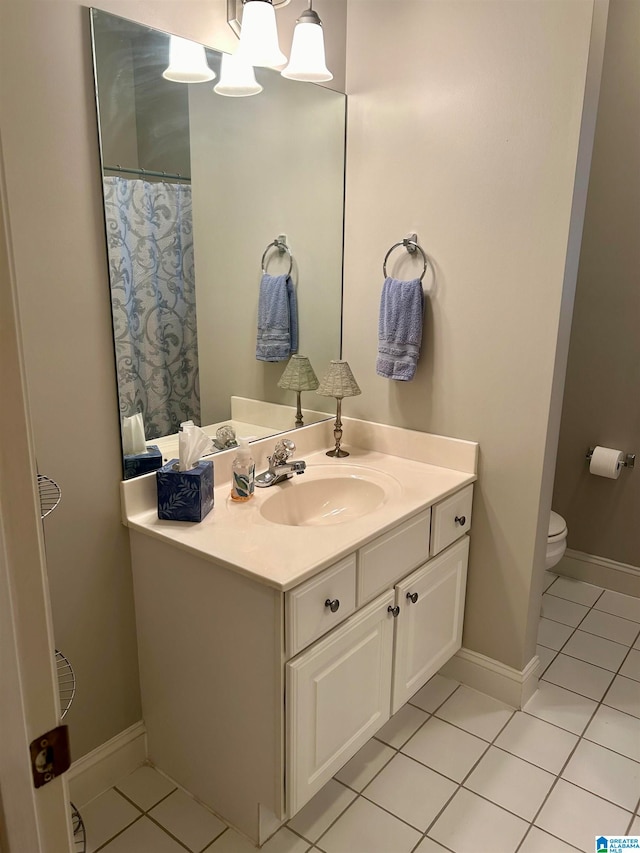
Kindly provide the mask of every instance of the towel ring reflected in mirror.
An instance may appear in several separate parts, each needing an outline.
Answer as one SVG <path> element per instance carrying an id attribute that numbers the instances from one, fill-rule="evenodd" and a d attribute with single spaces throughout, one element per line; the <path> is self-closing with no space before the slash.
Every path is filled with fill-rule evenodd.
<path id="1" fill-rule="evenodd" d="M 293 256 L 290 249 L 284 240 L 280 238 L 281 239 L 275 239 L 273 242 L 269 243 L 263 254 L 261 262 L 262 273 L 266 275 L 266 269 L 265 260 L 267 255 L 272 248 L 277 248 L 280 253 L 284 252 L 288 253 L 290 261 L 287 275 L 291 274 L 293 266 Z"/>
<path id="2" fill-rule="evenodd" d="M 427 257 L 423 249 L 417 243 L 416 239 L 405 238 L 401 241 L 396 243 L 389 249 L 384 258 L 383 265 L 383 272 L 385 280 L 388 277 L 386 267 L 387 260 L 392 252 L 397 248 L 404 246 L 410 254 L 414 254 L 418 250 L 422 256 L 424 265 L 422 273 L 418 279 L 422 281 L 426 272 L 428 263 Z"/>

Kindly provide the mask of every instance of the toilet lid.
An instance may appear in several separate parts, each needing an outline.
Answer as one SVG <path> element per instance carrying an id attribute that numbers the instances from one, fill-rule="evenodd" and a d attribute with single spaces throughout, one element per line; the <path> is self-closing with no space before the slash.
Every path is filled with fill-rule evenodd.
<path id="1" fill-rule="evenodd" d="M 558 536 L 562 534 L 566 531 L 566 522 L 560 515 L 553 511 L 551 511 L 550 516 L 548 537 L 550 538 Z"/>

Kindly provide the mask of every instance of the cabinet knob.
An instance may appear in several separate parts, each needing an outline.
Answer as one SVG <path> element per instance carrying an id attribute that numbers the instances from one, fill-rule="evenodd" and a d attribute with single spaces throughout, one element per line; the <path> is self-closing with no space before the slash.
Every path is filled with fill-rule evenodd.
<path id="1" fill-rule="evenodd" d="M 466 522 L 466 516 L 462 515 L 464 516 L 456 516 L 454 520 L 455 523 L 459 523 L 462 526 L 464 526 Z"/>
<path id="2" fill-rule="evenodd" d="M 408 592 L 406 595 L 406 597 L 410 602 L 415 604 L 418 600 L 418 593 L 416 592 L 412 593 Z"/>
<path id="3" fill-rule="evenodd" d="M 340 603 L 338 599 L 331 600 L 330 598 L 325 601 L 325 607 L 328 607 L 333 614 L 339 609 Z"/>
<path id="4" fill-rule="evenodd" d="M 398 616 L 400 611 L 400 607 L 398 606 L 392 607 L 394 606 L 389 605 L 387 609 L 388 612 L 391 613 L 394 618 Z"/>

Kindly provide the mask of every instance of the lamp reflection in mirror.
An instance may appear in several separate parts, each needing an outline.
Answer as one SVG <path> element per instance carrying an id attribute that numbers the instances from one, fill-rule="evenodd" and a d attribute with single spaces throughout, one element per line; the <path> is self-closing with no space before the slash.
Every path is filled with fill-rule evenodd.
<path id="1" fill-rule="evenodd" d="M 326 66 L 324 40 L 321 20 L 312 7 L 311 1 L 309 7 L 298 19 L 294 31 L 289 63 L 281 72 L 283 77 L 299 81 L 318 82 L 330 81 L 334 77 Z"/>
<path id="2" fill-rule="evenodd" d="M 232 54 L 222 54 L 219 82 L 214 87 L 214 92 L 220 95 L 230 97 L 246 97 L 260 93 L 264 89 L 256 80 L 253 66 L 248 63 L 237 53 Z"/>
<path id="3" fill-rule="evenodd" d="M 295 424 L 296 428 L 303 426 L 303 420 L 301 406 L 301 391 L 318 389 L 319 381 L 312 367 L 308 357 L 296 354 L 292 356 L 277 384 L 281 388 L 287 390 L 293 390 L 297 392 L 297 404 Z"/>
<path id="4" fill-rule="evenodd" d="M 170 36 L 169 55 L 169 65 L 162 75 L 166 79 L 173 82 L 188 83 L 206 82 L 215 79 L 215 73 L 208 65 L 204 46 L 177 36 Z"/>
<path id="5" fill-rule="evenodd" d="M 342 398 L 360 395 L 361 391 L 347 362 L 343 360 L 332 360 L 327 373 L 321 381 L 317 391 L 318 395 L 335 397 L 337 401 L 337 410 L 334 431 L 335 447 L 331 450 L 326 452 L 327 456 L 339 458 L 348 457 L 349 453 L 341 448 L 342 433 L 341 410 Z"/>
<path id="6" fill-rule="evenodd" d="M 254 66 L 273 68 L 281 68 L 288 60 L 279 47 L 277 28 L 274 8 L 271 0 L 244 0 L 243 7 L 241 31 L 238 52 L 246 62 Z"/>

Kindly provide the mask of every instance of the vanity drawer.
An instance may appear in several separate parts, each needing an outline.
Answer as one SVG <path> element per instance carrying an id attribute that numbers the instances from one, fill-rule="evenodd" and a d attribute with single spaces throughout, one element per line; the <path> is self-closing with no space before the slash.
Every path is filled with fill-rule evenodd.
<path id="1" fill-rule="evenodd" d="M 355 611 L 356 601 L 356 558 L 353 554 L 287 593 L 285 607 L 285 633 L 287 652 L 287 657 L 291 657 L 341 622 Z"/>
<path id="2" fill-rule="evenodd" d="M 439 553 L 470 529 L 472 508 L 473 485 L 469 485 L 433 507 L 431 534 L 431 555 L 433 556 Z"/>
<path id="3" fill-rule="evenodd" d="M 358 605 L 360 606 L 394 585 L 394 583 L 429 558 L 429 534 L 431 509 L 427 509 L 416 516 L 388 533 L 381 536 L 358 551 Z"/>

